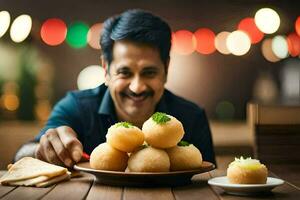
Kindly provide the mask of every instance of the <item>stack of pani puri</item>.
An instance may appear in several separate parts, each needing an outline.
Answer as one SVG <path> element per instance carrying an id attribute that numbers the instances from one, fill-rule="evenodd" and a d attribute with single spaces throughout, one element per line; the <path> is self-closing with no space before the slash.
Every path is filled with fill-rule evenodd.
<path id="1" fill-rule="evenodd" d="M 90 166 L 95 169 L 101 170 L 122 171 L 126 170 L 128 159 L 129 157 L 127 153 L 131 152 L 135 149 L 142 145 L 144 141 L 144 135 L 140 129 L 134 126 L 127 122 L 119 122 L 110 127 L 106 136 L 107 142 L 101 144 L 94 149 L 91 154 L 90 159 Z"/>
<path id="2" fill-rule="evenodd" d="M 124 171 L 126 167 L 132 172 L 163 172 L 195 169 L 201 167 L 202 163 L 202 156 L 200 151 L 193 145 L 180 140 L 184 137 L 184 129 L 182 123 L 174 117 L 160 112 L 156 112 L 144 123 L 141 130 L 127 122 L 118 123 L 109 128 L 106 138 L 107 138 L 107 143 L 99 145 L 92 153 L 90 160 L 92 168 L 110 170 Z M 129 159 L 127 153 L 130 153 Z"/>

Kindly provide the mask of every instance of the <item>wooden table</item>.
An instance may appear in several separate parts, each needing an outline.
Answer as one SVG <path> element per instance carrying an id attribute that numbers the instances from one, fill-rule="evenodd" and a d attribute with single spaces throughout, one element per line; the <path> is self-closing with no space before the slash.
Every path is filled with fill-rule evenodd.
<path id="1" fill-rule="evenodd" d="M 83 174 L 83 176 L 78 178 L 73 178 L 69 181 L 60 183 L 56 185 L 46 188 L 22 187 L 18 187 L 0 186 L 0 199 L 10 199 L 14 200 L 21 199 L 44 199 L 63 199 L 65 200 L 70 199 L 74 200 L 81 199 L 86 199 L 90 200 L 95 199 L 120 200 L 128 200 L 132 199 L 145 200 L 161 200 L 186 199 L 190 200 L 197 199 L 219 199 L 230 200 L 241 199 L 245 200 L 256 199 L 293 199 L 297 200 L 300 199 L 300 189 L 295 184 L 291 183 L 287 180 L 284 185 L 276 187 L 270 195 L 248 197 L 228 195 L 220 188 L 212 187 L 207 184 L 207 179 L 225 174 L 225 170 L 219 169 L 206 173 L 197 175 L 193 177 L 193 184 L 179 187 L 170 188 L 166 187 L 162 188 L 144 188 L 122 187 L 115 187 L 102 185 L 96 182 L 94 176 L 87 174 Z M 294 170 L 298 173 L 293 175 L 294 179 L 299 181 L 300 175 L 298 170 Z M 287 171 L 282 175 L 289 177 Z M 277 176 L 278 174 L 270 173 L 271 176 Z M 6 171 L 0 171 L 1 176 Z M 281 178 L 285 180 L 282 176 Z"/>

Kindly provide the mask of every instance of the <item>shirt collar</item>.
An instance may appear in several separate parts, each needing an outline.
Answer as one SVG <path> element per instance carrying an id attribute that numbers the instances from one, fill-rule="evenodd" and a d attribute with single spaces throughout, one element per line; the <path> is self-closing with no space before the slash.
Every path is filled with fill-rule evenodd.
<path id="1" fill-rule="evenodd" d="M 166 98 L 165 95 L 166 93 L 165 90 L 161 98 L 156 107 L 155 111 L 157 112 L 161 112 L 168 113 L 167 106 Z"/>
<path id="2" fill-rule="evenodd" d="M 108 88 L 106 88 L 106 90 L 104 94 L 103 98 L 99 107 L 98 112 L 100 114 L 109 115 L 113 117 L 115 116 L 115 112 L 114 105 L 112 98 L 110 94 L 110 92 Z"/>

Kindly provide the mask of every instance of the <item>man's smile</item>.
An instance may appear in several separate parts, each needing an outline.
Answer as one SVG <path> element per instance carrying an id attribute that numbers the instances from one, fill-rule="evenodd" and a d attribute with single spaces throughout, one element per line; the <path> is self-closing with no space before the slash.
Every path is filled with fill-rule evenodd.
<path id="1" fill-rule="evenodd" d="M 131 100 L 135 103 L 140 103 L 144 102 L 147 98 L 153 96 L 153 92 L 149 91 L 145 92 L 144 92 L 140 94 L 136 94 L 132 92 L 123 92 L 122 91 L 121 96 L 127 98 Z"/>

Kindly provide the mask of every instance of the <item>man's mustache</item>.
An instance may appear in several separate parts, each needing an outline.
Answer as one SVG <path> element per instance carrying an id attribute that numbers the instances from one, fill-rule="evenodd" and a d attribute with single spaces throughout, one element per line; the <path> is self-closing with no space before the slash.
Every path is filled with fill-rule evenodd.
<path id="1" fill-rule="evenodd" d="M 129 90 L 124 92 L 123 93 L 123 94 L 129 96 L 138 97 L 145 96 L 143 97 L 153 96 L 154 92 L 152 91 L 146 91 L 139 93 L 138 94 Z"/>

